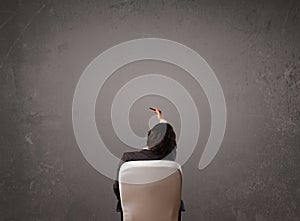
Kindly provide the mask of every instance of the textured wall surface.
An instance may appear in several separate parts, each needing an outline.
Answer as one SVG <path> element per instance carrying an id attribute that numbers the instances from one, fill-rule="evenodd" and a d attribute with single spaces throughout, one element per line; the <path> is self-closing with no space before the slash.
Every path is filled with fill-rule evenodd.
<path id="1" fill-rule="evenodd" d="M 116 201 L 112 191 L 113 181 L 97 172 L 85 159 L 77 146 L 72 127 L 72 101 L 75 88 L 81 74 L 89 63 L 103 51 L 119 43 L 136 38 L 151 37 L 165 38 L 184 44 L 198 52 L 210 65 L 215 72 L 223 88 L 228 110 L 227 128 L 221 148 L 212 163 L 203 170 L 196 169 L 208 137 L 210 128 L 209 106 L 201 87 L 179 68 L 158 62 L 140 62 L 126 66 L 110 77 L 99 95 L 96 111 L 98 131 L 116 156 L 129 149 L 114 134 L 110 121 L 110 107 L 113 96 L 127 80 L 143 71 L 156 70 L 176 79 L 189 90 L 200 110 L 201 132 L 197 148 L 192 157 L 183 167 L 184 177 L 183 197 L 187 210 L 183 215 L 183 220 L 242 221 L 295 221 L 300 219 L 299 207 L 300 115 L 300 2 L 296 0 L 261 1 L 235 0 L 209 0 L 203 1 L 181 0 L 126 0 L 118 1 L 74 0 L 0 0 L 0 199 L 0 220 L 45 221 L 120 220 L 115 208 Z M 160 99 L 179 136 L 180 128 L 179 117 L 173 104 L 162 98 L 156 98 Z M 134 131 L 145 131 L 150 113 L 138 114 L 139 122 L 133 122 L 133 115 L 129 115 Z M 139 113 L 143 103 L 140 99 L 132 108 L 133 113 Z M 145 97 L 148 103 L 155 98 Z"/>

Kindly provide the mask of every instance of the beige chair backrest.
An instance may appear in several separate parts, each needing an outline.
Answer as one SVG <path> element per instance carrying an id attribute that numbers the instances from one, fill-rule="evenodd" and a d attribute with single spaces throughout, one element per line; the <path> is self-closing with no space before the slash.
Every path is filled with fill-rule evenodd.
<path id="1" fill-rule="evenodd" d="M 124 163 L 120 168 L 119 177 L 119 184 L 121 199 L 121 203 L 123 211 L 123 221 L 178 221 L 178 214 L 180 206 L 182 186 L 182 173 L 180 165 L 174 161 L 162 160 L 146 160 L 144 161 L 132 161 Z"/>

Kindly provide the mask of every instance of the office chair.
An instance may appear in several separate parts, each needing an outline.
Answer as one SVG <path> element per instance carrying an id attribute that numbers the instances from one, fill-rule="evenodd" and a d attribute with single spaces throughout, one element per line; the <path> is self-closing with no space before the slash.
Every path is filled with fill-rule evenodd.
<path id="1" fill-rule="evenodd" d="M 180 206 L 182 187 L 182 173 L 180 165 L 174 161 L 164 160 L 142 160 L 140 161 L 132 161 L 126 162 L 121 166 L 119 174 L 119 186 L 121 199 L 121 203 L 123 211 L 123 221 L 178 221 L 178 214 Z"/>

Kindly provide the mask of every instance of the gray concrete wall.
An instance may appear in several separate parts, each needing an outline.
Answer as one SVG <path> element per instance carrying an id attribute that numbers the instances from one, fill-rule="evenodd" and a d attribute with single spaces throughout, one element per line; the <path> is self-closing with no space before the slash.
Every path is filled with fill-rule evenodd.
<path id="1" fill-rule="evenodd" d="M 101 52 L 119 43 L 136 38 L 149 37 L 165 38 L 184 44 L 198 52 L 213 68 L 223 88 L 228 110 L 227 128 L 221 148 L 216 157 L 208 167 L 201 171 L 196 168 L 209 134 L 210 116 L 208 102 L 200 86 L 186 73 L 174 66 L 152 61 L 130 64 L 112 75 L 107 81 L 98 98 L 96 112 L 98 129 L 111 151 L 118 157 L 129 148 L 121 142 L 115 134 L 110 122 L 110 105 L 115 94 L 126 81 L 139 73 L 147 74 L 151 70 L 156 70 L 178 80 L 192 95 L 200 111 L 201 133 L 197 148 L 189 161 L 183 166 L 184 178 L 183 198 L 187 209 L 182 220 L 243 221 L 295 221 L 300 219 L 299 208 L 300 86 L 300 1 L 246 1 L 242 0 L 170 1 L 131 0 L 117 1 L 73 0 L 37 0 L 25 1 L 1 0 L 0 5 L 0 165 L 1 169 L 0 190 L 0 220 L 44 221 L 79 220 L 119 220 L 118 214 L 114 211 L 116 202 L 112 190 L 113 181 L 97 172 L 85 159 L 77 146 L 72 127 L 72 101 L 75 87 L 84 69 Z M 129 117 L 135 132 L 145 131 L 150 113 L 139 113 L 145 102 L 156 102 L 161 104 L 179 136 L 180 132 L 180 120 L 174 104 L 160 97 L 149 96 L 139 100 L 132 108 L 139 121 L 133 122 L 134 113 Z"/>

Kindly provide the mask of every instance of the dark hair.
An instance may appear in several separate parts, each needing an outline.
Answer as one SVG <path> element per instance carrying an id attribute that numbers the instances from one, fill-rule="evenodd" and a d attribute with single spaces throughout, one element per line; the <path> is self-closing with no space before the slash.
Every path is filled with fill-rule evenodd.
<path id="1" fill-rule="evenodd" d="M 148 149 L 158 154 L 162 154 L 166 155 L 176 148 L 177 144 L 176 143 L 176 135 L 174 131 L 172 126 L 168 123 L 158 123 L 158 124 L 154 126 L 151 130 L 148 131 L 147 143 Z"/>

